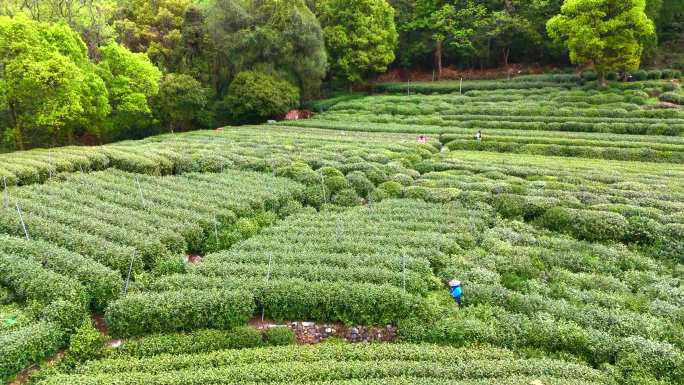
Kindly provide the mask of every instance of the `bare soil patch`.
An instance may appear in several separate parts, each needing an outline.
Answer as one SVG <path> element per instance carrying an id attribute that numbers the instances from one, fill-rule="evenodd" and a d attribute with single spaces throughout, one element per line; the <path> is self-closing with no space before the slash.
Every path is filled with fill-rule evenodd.
<path id="1" fill-rule="evenodd" d="M 298 344 L 307 345 L 320 343 L 329 338 L 339 338 L 351 343 L 388 342 L 394 342 L 397 338 L 396 327 L 389 325 L 382 327 L 354 326 L 348 326 L 338 323 L 319 323 L 304 321 L 290 321 L 282 323 L 277 323 L 271 320 L 252 319 L 249 324 L 257 329 L 262 330 L 279 327 L 288 327 L 295 333 Z"/>

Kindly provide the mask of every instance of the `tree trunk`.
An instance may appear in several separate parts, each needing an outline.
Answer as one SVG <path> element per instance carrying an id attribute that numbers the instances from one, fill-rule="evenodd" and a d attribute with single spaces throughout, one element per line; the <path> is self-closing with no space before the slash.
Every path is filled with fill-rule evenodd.
<path id="1" fill-rule="evenodd" d="M 20 150 L 24 150 L 23 135 L 22 130 L 17 121 L 16 111 L 14 107 L 14 103 L 9 102 L 9 109 L 10 127 L 14 128 L 14 134 L 15 146 Z"/>
<path id="2" fill-rule="evenodd" d="M 505 47 L 503 48 L 502 49 L 502 55 L 504 63 L 504 66 L 507 68 L 509 65 L 510 48 L 509 47 Z"/>
<path id="3" fill-rule="evenodd" d="M 440 40 L 436 42 L 435 57 L 435 65 L 437 72 L 437 77 L 438 81 L 441 77 L 442 73 L 442 68 L 443 46 L 443 42 Z"/>
<path id="4" fill-rule="evenodd" d="M 16 145 L 18 149 L 23 151 L 25 149 L 24 145 L 22 129 L 20 127 L 16 126 L 14 131 L 15 141 Z"/>
<path id="5" fill-rule="evenodd" d="M 607 85 L 606 75 L 604 71 L 600 71 L 598 74 L 598 78 L 597 79 L 599 86 L 604 87 L 608 86 Z"/>
<path id="6" fill-rule="evenodd" d="M 69 145 L 73 145 L 75 142 L 75 138 L 73 130 L 73 129 L 68 128 L 70 129 L 67 129 L 67 141 Z"/>

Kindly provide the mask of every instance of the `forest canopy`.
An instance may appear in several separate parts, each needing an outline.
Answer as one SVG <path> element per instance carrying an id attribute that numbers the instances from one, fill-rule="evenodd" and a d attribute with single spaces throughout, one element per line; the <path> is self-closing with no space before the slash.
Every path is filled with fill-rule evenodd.
<path id="1" fill-rule="evenodd" d="M 224 124 L 262 121 L 284 115 L 290 109 L 335 89 L 358 87 L 390 69 L 434 72 L 438 79 L 445 68 L 464 69 L 506 68 L 512 64 L 528 64 L 564 68 L 572 65 L 604 71 L 636 70 L 641 66 L 684 68 L 684 0 L 352 0 L 66 0 L 4 0 L 0 6 L 0 150 L 79 143 L 100 143 L 127 138 L 138 138 L 164 131 L 209 128 Z M 236 89 L 251 97 L 245 98 L 234 94 Z"/>

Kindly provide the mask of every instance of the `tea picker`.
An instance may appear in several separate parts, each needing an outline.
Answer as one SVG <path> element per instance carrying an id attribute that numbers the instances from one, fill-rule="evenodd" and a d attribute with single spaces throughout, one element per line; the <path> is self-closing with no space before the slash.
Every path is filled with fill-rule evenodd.
<path id="1" fill-rule="evenodd" d="M 450 291 L 451 295 L 455 300 L 459 306 L 461 305 L 462 297 L 462 289 L 460 280 L 452 279 L 448 284 L 450 288 Z"/>

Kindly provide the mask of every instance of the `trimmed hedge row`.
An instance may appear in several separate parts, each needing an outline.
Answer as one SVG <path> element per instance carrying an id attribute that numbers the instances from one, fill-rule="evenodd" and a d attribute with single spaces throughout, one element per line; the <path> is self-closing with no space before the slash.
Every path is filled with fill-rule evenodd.
<path id="1" fill-rule="evenodd" d="M 0 381 L 8 382 L 20 371 L 29 365 L 55 353 L 63 346 L 65 338 L 65 333 L 59 324 L 52 322 L 40 321 L 17 330 L 4 334 L 0 335 Z"/>
<path id="2" fill-rule="evenodd" d="M 622 148 L 618 146 L 612 146 L 608 143 L 601 143 L 597 142 L 593 145 L 577 145 L 570 141 L 551 144 L 547 144 L 541 139 L 539 143 L 519 142 L 507 139 L 501 140 L 496 137 L 489 137 L 484 142 L 476 141 L 472 139 L 460 139 L 451 141 L 445 145 L 451 150 L 486 151 L 516 153 L 536 155 L 593 158 L 601 159 L 635 161 L 641 161 L 671 163 L 684 163 L 684 151 L 659 151 L 647 144 L 641 144 L 641 148 Z"/>
<path id="3" fill-rule="evenodd" d="M 45 306 L 57 300 L 65 300 L 81 306 L 85 309 L 85 305 L 89 302 L 85 289 L 75 280 L 44 269 L 40 263 L 17 256 L 0 253 L 0 284 L 9 288 L 19 298 L 28 302 L 37 302 Z"/>
<path id="4" fill-rule="evenodd" d="M 497 131 L 488 131 L 484 141 L 515 142 L 525 144 L 565 144 L 585 146 L 612 146 L 620 148 L 641 148 L 646 147 L 660 151 L 680 152 L 684 150 L 684 139 L 658 136 L 640 136 L 616 134 L 568 133 L 549 132 L 542 133 L 530 131 L 495 130 Z M 473 141 L 474 137 L 471 130 L 456 131 L 439 134 L 439 140 L 442 145 L 447 145 L 454 140 L 466 140 Z"/>
<path id="5" fill-rule="evenodd" d="M 105 319 L 111 335 L 118 337 L 127 337 L 153 333 L 167 332 L 188 331 L 195 329 L 208 328 L 224 329 L 242 325 L 248 321 L 254 312 L 255 304 L 253 294 L 243 291 L 207 290 L 185 290 L 173 292 L 130 294 L 111 303 L 105 314 Z"/>
<path id="6" fill-rule="evenodd" d="M 345 282 L 354 283 L 365 283 L 398 287 L 405 286 L 408 293 L 425 294 L 430 288 L 430 280 L 425 278 L 426 273 L 420 274 L 409 270 L 405 272 L 375 267 L 354 266 L 340 267 L 319 264 L 305 265 L 301 262 L 282 260 L 276 257 L 277 263 L 271 267 L 270 276 L 272 280 L 289 279 L 300 279 L 310 282 L 326 281 L 334 285 Z M 257 262 L 249 263 L 231 262 L 235 259 L 230 258 L 231 264 L 224 260 L 219 260 L 212 254 L 213 261 L 208 261 L 192 267 L 191 271 L 196 274 L 223 277 L 250 277 L 256 280 L 265 278 L 268 268 L 268 256 Z M 359 259 L 357 263 L 363 263 Z"/>
<path id="7" fill-rule="evenodd" d="M 71 227 L 36 216 L 24 213 L 24 219 L 27 224 L 27 228 L 32 237 L 51 243 L 82 255 L 117 271 L 123 275 L 127 273 L 131 258 L 134 253 L 134 248 L 118 245 L 91 234 L 79 231 Z M 2 209 L 0 217 L 0 228 L 4 233 L 20 237 L 24 236 L 24 232 L 16 210 Z M 143 262 L 138 257 L 133 264 L 133 273 L 140 273 L 143 269 Z"/>
<path id="8" fill-rule="evenodd" d="M 407 92 L 422 94 L 447 94 L 477 90 L 524 89 L 539 88 L 560 87 L 565 86 L 560 83 L 553 81 L 542 81 L 536 80 L 502 81 L 464 81 L 462 84 L 457 81 L 423 82 L 399 83 L 386 83 L 375 85 L 375 91 L 382 93 L 390 93 L 407 94 Z"/>
<path id="9" fill-rule="evenodd" d="M 362 134 L 339 136 L 332 143 L 329 132 L 318 130 L 299 130 L 296 135 L 278 126 L 267 126 L 255 130 L 251 126 L 222 131 L 198 131 L 174 135 L 162 135 L 139 141 L 128 141 L 95 148 L 83 148 L 84 153 L 93 154 L 92 167 L 75 166 L 50 169 L 48 161 L 70 156 L 82 148 L 62 148 L 43 152 L 36 161 L 32 160 L 37 151 L 15 152 L 8 156 L 0 155 L 0 189 L 4 175 L 9 186 L 41 183 L 47 180 L 51 173 L 53 178 L 62 177 L 58 172 L 69 173 L 78 172 L 82 168 L 84 172 L 109 168 L 149 175 L 164 175 L 194 172 L 220 172 L 230 169 L 270 172 L 274 169 L 298 161 L 305 162 L 315 169 L 328 165 L 338 168 L 342 163 L 353 164 L 359 161 L 376 164 L 384 164 L 415 151 L 419 146 L 413 138 L 397 138 L 380 135 Z"/>
<path id="10" fill-rule="evenodd" d="M 337 281 L 331 280 L 314 282 L 297 279 L 283 279 L 273 280 L 266 284 L 263 278 L 237 276 L 228 278 L 221 278 L 192 274 L 161 277 L 146 287 L 150 290 L 162 292 L 184 290 L 208 290 L 212 289 L 233 290 L 247 290 L 254 293 L 257 313 L 263 310 L 267 317 L 281 321 L 308 319 L 323 322 L 340 322 L 348 324 L 366 324 L 383 325 L 394 323 L 410 314 L 423 314 L 428 311 L 427 304 L 421 297 L 407 293 L 402 289 L 387 285 L 375 285 L 366 283 Z"/>
<path id="11" fill-rule="evenodd" d="M 684 94 L 676 92 L 665 92 L 659 96 L 659 100 L 664 101 L 662 102 L 667 102 L 680 105 L 684 105 Z"/>
<path id="12" fill-rule="evenodd" d="M 375 378 L 369 378 L 361 380 L 355 379 L 306 382 L 301 382 L 302 385 L 406 385 L 414 385 L 418 382 L 422 385 L 524 385 L 529 384 L 530 378 L 524 376 L 513 375 L 503 378 L 471 379 L 467 380 L 457 379 L 433 378 L 402 376 L 404 377 L 383 378 L 379 379 Z M 602 384 L 605 382 L 596 382 L 579 379 L 581 380 L 562 378 L 545 377 L 540 380 L 545 384 L 552 385 L 595 385 Z M 252 385 L 263 384 L 263 382 L 241 382 L 241 384 L 248 385 Z M 280 385 L 292 384 L 290 382 L 282 383 L 269 382 L 269 384 Z"/>
<path id="13" fill-rule="evenodd" d="M 566 384 L 573 384 L 579 380 L 590 383 L 607 381 L 602 373 L 582 365 L 546 359 L 521 359 L 507 351 L 488 348 L 457 349 L 430 345 L 388 344 L 366 346 L 342 344 L 322 344 L 314 346 L 300 347 L 291 346 L 267 349 L 256 349 L 216 352 L 208 354 L 152 357 L 139 360 L 107 360 L 89 363 L 77 370 L 77 374 L 59 376 L 40 382 L 45 385 L 65 382 L 73 384 L 110 383 L 133 384 L 164 383 L 168 384 L 193 383 L 290 383 L 294 382 L 310 384 L 345 383 L 364 383 L 372 378 L 390 381 L 400 378 L 411 379 L 412 383 L 422 383 L 421 379 L 439 379 L 443 381 L 458 379 L 467 381 L 485 379 L 494 384 L 505 384 L 510 376 L 526 383 L 533 378 L 555 383 L 564 378 Z"/>
<path id="14" fill-rule="evenodd" d="M 512 348 L 539 349 L 546 352 L 569 352 L 581 357 L 591 364 L 598 366 L 605 363 L 615 363 L 619 372 L 614 374 L 619 378 L 628 379 L 633 376 L 669 383 L 678 383 L 684 379 L 684 372 L 681 368 L 684 363 L 684 355 L 669 344 L 636 337 L 621 339 L 592 328 L 583 327 L 572 322 L 547 318 L 542 315 L 530 316 L 509 313 L 502 309 L 494 308 L 495 320 L 463 319 L 446 317 L 429 326 L 417 323 L 403 324 L 399 331 L 406 341 L 418 341 L 457 346 L 467 346 L 473 343 L 485 343 Z"/>
<path id="15" fill-rule="evenodd" d="M 546 211 L 539 219 L 539 224 L 544 227 L 556 232 L 568 234 L 576 238 L 591 241 L 615 241 L 626 240 L 631 241 L 628 236 L 630 229 L 630 222 L 624 217 L 617 213 L 601 211 L 574 209 L 560 207 L 556 207 Z"/>
<path id="16" fill-rule="evenodd" d="M 684 123 L 679 119 L 675 119 L 671 110 L 640 110 L 632 117 L 617 115 L 607 117 L 599 118 L 584 114 L 581 110 L 574 110 L 567 116 L 552 116 L 540 118 L 534 114 L 546 114 L 551 112 L 545 110 L 525 111 L 518 108 L 506 109 L 465 109 L 447 114 L 422 116 L 418 114 L 395 115 L 374 113 L 370 112 L 363 114 L 351 111 L 347 112 L 330 112 L 310 122 L 296 124 L 309 127 L 332 122 L 338 122 L 347 125 L 362 125 L 361 131 L 375 131 L 429 133 L 438 133 L 470 129 L 471 134 L 478 130 L 518 130 L 546 132 L 551 131 L 586 133 L 600 133 L 626 135 L 646 135 L 677 136 L 684 132 Z M 390 124 L 414 127 L 408 129 L 394 130 L 390 129 L 378 130 L 373 127 L 378 124 Z M 648 118 L 643 115 L 662 115 Z M 651 119 L 646 122 L 640 122 L 641 119 Z M 658 114 L 651 111 L 660 111 Z"/>
<path id="17" fill-rule="evenodd" d="M 5 155 L 0 153 L 0 187 L 3 187 L 3 177 L 8 186 L 41 183 L 62 172 L 72 172 L 101 170 L 110 166 L 109 159 L 96 148 L 92 147 L 64 147 L 54 150 L 37 149 L 21 152 L 15 152 Z"/>
<path id="18" fill-rule="evenodd" d="M 410 314 L 423 314 L 427 311 L 425 302 L 420 297 L 409 294 L 401 289 L 387 285 L 376 285 L 360 283 L 332 282 L 309 282 L 301 280 L 278 280 L 267 283 L 263 290 L 256 294 L 257 303 L 263 308 L 267 317 L 280 321 L 304 319 L 325 322 L 341 322 L 346 324 L 383 325 L 394 323 Z"/>
<path id="19" fill-rule="evenodd" d="M 515 359 L 508 361 L 459 361 L 448 363 L 437 363 L 422 361 L 343 361 L 333 360 L 306 363 L 290 362 L 265 365 L 255 365 L 211 368 L 197 368 L 159 373 L 131 372 L 91 375 L 57 376 L 39 384 L 56 384 L 63 380 L 76 385 L 109 383 L 144 385 L 162 383 L 171 385 L 192 383 L 231 384 L 250 384 L 289 383 L 318 384 L 354 378 L 359 379 L 385 377 L 390 378 L 407 377 L 419 382 L 421 378 L 478 379 L 483 377 L 495 381 L 516 375 L 526 377 L 528 382 L 533 379 L 560 378 L 581 379 L 600 383 L 605 379 L 599 373 L 584 366 L 546 359 Z"/>
<path id="20" fill-rule="evenodd" d="M 264 346 L 264 341 L 262 332 L 252 327 L 245 326 L 227 330 L 203 329 L 181 334 L 160 334 L 147 336 L 137 339 L 131 339 L 124 341 L 120 347 L 112 350 L 111 354 L 117 357 L 147 357 L 165 354 L 173 355 L 195 353 L 206 353 L 219 350 L 252 348 Z"/>
<path id="21" fill-rule="evenodd" d="M 28 241 L 22 238 L 0 235 L 0 253 L 19 255 L 31 260 L 42 264 L 42 266 L 64 276 L 72 278 L 80 282 L 90 299 L 92 308 L 96 310 L 103 310 L 108 302 L 118 296 L 123 285 L 123 281 L 118 273 L 90 259 L 45 242 L 37 240 Z"/>

